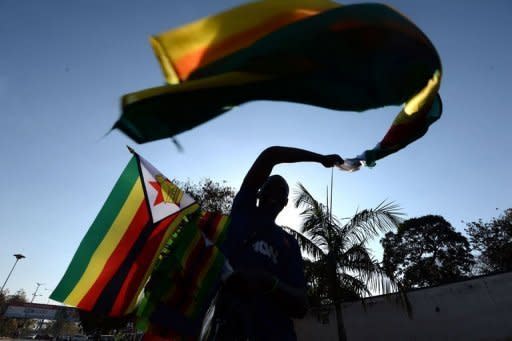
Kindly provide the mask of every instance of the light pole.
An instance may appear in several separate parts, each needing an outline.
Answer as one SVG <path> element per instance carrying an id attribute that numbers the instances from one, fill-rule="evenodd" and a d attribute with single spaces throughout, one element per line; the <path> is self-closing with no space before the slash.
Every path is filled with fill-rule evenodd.
<path id="1" fill-rule="evenodd" d="M 36 289 L 34 293 L 33 294 L 31 301 L 32 304 L 36 296 L 38 296 L 37 293 L 40 286 L 44 284 L 45 283 L 42 283 L 36 282 Z M 39 296 L 41 296 L 40 294 Z"/>
<path id="2" fill-rule="evenodd" d="M 4 288 L 14 269 L 17 263 L 20 259 L 27 258 L 24 255 L 20 254 L 16 254 L 12 255 L 16 258 L 16 260 L 4 283 L 3 284 L 1 290 L 0 288 L 0 293 L 3 293 Z"/>

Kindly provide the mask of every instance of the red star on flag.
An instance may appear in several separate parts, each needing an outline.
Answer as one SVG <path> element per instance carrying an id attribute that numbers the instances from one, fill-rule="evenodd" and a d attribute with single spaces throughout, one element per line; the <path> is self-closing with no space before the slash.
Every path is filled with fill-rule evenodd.
<path id="1" fill-rule="evenodd" d="M 161 186 L 158 182 L 154 181 L 149 181 L 149 183 L 157 192 L 158 193 L 154 203 L 153 202 L 153 206 L 155 206 L 160 203 L 164 201 L 163 194 Z"/>

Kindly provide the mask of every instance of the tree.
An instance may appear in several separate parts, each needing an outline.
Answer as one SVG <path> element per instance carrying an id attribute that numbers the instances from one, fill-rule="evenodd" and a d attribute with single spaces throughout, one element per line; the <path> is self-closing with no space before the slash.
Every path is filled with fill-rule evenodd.
<path id="1" fill-rule="evenodd" d="M 399 225 L 397 233 L 388 232 L 381 241 L 384 250 L 383 265 L 387 274 L 398 282 L 403 289 L 431 286 L 451 282 L 465 278 L 470 271 L 473 263 L 473 257 L 470 252 L 470 246 L 468 240 L 460 233 L 455 231 L 451 224 L 442 217 L 435 215 L 427 215 L 422 217 L 409 219 Z"/>
<path id="2" fill-rule="evenodd" d="M 44 331 L 48 334 L 52 335 L 57 338 L 61 336 L 71 335 L 75 335 L 80 333 L 80 328 L 77 322 L 69 320 L 69 316 L 66 309 L 59 309 L 56 313 L 55 320 L 49 323 L 46 327 Z"/>
<path id="3" fill-rule="evenodd" d="M 14 295 L 7 296 L 9 295 L 6 294 L 5 302 L 8 304 L 15 304 L 26 303 L 28 302 L 27 298 L 26 293 L 23 289 L 19 289 Z"/>
<path id="4" fill-rule="evenodd" d="M 194 198 L 199 204 L 203 210 L 211 212 L 220 212 L 224 214 L 229 214 L 231 209 L 232 203 L 236 193 L 234 188 L 225 185 L 225 180 L 222 184 L 207 178 L 196 184 L 191 183 L 188 179 L 186 182 L 182 182 L 174 180 L 173 182 L 184 191 Z"/>
<path id="5" fill-rule="evenodd" d="M 337 316 L 338 332 L 340 340 L 346 340 L 342 317 L 341 302 L 345 300 L 370 295 L 373 291 L 390 292 L 393 288 L 379 264 L 372 256 L 366 244 L 370 239 L 394 228 L 401 222 L 400 215 L 397 205 L 391 204 L 381 204 L 374 209 L 364 210 L 357 213 L 344 224 L 332 215 L 332 209 L 318 202 L 300 183 L 294 202 L 295 206 L 304 208 L 300 215 L 304 217 L 301 232 L 297 232 L 288 229 L 296 238 L 303 251 L 312 257 L 313 261 L 306 260 L 305 265 L 309 295 L 313 303 L 326 304 L 334 304 Z"/>
<path id="6" fill-rule="evenodd" d="M 473 249 L 479 252 L 477 265 L 480 273 L 484 274 L 488 273 L 504 271 L 512 271 L 512 208 L 508 208 L 502 215 L 497 218 L 493 218 L 490 222 L 485 223 L 481 220 L 474 222 L 467 223 L 466 233 L 468 233 Z"/>
<path id="7" fill-rule="evenodd" d="M 1 317 L 3 315 L 9 304 L 18 304 L 27 302 L 26 294 L 24 290 L 20 289 L 13 295 L 9 295 L 7 290 L 0 294 L 0 336 L 17 337 L 18 332 L 21 326 L 25 324 L 24 320 L 8 318 Z"/>
<path id="8" fill-rule="evenodd" d="M 308 259 L 304 259 L 304 270 L 306 282 L 308 301 L 309 305 L 313 307 L 320 307 L 325 305 L 334 304 L 334 300 L 330 297 L 328 287 L 328 279 L 325 272 L 327 265 L 321 260 L 312 261 Z M 347 301 L 361 298 L 360 294 L 356 292 L 354 288 L 346 286 L 343 287 L 343 283 L 340 292 L 341 298 L 340 296 L 341 301 Z"/>

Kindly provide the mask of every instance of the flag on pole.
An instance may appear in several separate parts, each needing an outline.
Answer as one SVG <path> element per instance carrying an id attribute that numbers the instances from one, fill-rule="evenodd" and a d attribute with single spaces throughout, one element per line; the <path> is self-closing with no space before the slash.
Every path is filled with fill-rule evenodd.
<path id="1" fill-rule="evenodd" d="M 134 155 L 122 173 L 99 213 L 83 239 L 62 279 L 49 298 L 81 309 L 111 316 L 122 316 L 134 310 L 140 293 L 152 271 L 159 255 L 170 236 L 178 227 L 184 216 L 197 210 L 198 206 L 193 199 L 173 184 L 160 172 L 142 157 L 133 152 Z"/>

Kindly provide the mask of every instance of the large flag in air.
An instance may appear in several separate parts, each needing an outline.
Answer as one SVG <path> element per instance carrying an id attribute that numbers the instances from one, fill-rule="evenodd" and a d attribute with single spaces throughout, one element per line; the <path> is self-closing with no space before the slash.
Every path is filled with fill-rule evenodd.
<path id="1" fill-rule="evenodd" d="M 134 310 L 140 293 L 152 271 L 160 253 L 172 233 L 176 231 L 184 216 L 197 210 L 198 206 L 192 198 L 178 188 L 148 162 L 135 152 L 82 241 L 62 279 L 50 297 L 54 300 L 86 310 L 111 316 L 122 316 Z"/>
<path id="2" fill-rule="evenodd" d="M 414 23 L 393 8 L 380 4 L 359 4 L 343 6 L 326 0 L 262 0 L 243 5 L 152 37 L 151 42 L 169 84 L 128 94 L 122 97 L 122 115 L 114 126 L 139 143 L 170 137 L 193 128 L 244 103 L 255 100 L 289 101 L 344 111 L 362 111 L 385 106 L 406 104 L 376 147 L 362 152 L 354 163 L 372 165 L 376 161 L 405 147 L 425 134 L 432 123 L 441 116 L 442 108 L 439 92 L 442 75 L 441 60 L 432 42 Z"/>

